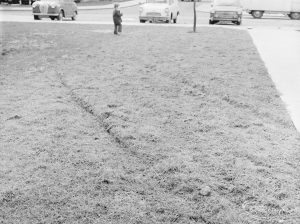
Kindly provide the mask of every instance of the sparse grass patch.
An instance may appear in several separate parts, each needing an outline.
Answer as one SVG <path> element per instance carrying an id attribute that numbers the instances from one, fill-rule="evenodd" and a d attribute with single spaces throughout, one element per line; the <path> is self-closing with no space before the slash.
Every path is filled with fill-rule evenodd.
<path id="1" fill-rule="evenodd" d="M 299 157 L 300 139 L 268 74 L 248 34 L 243 31 L 218 28 L 199 28 L 197 33 L 191 34 L 184 28 L 147 26 L 143 27 L 124 27 L 123 36 L 113 36 L 113 27 L 96 25 L 3 23 L 2 55 L 0 88 L 1 150 L 0 222 L 9 223 L 192 223 L 299 223 Z M 111 29 L 111 33 L 92 32 L 100 29 L 107 30 Z"/>

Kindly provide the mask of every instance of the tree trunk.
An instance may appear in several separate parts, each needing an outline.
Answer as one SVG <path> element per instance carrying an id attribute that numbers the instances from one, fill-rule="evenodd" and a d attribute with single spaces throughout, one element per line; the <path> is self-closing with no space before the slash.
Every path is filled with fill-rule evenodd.
<path id="1" fill-rule="evenodd" d="M 193 32 L 196 32 L 196 0 L 194 0 L 194 21 Z"/>

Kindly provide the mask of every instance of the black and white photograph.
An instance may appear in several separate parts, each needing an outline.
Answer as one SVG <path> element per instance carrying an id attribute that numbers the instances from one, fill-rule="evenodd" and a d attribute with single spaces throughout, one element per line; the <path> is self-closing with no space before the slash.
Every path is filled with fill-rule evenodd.
<path id="1" fill-rule="evenodd" d="M 0 0 L 0 224 L 300 224 L 300 0 Z"/>

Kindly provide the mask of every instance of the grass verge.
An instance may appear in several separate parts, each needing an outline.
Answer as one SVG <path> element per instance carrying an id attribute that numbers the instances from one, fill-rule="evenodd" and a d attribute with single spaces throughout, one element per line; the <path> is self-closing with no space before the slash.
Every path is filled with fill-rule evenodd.
<path id="1" fill-rule="evenodd" d="M 3 23 L 1 65 L 1 86 L 0 103 L 2 148 L 0 152 L 1 163 L 0 220 L 6 223 L 236 223 L 299 223 L 299 158 L 300 139 L 268 74 L 249 36 L 245 31 L 216 28 L 200 28 L 198 33 L 190 33 L 188 29 L 169 27 L 125 27 L 123 36 L 114 36 L 111 26 L 63 24 L 47 24 Z"/>

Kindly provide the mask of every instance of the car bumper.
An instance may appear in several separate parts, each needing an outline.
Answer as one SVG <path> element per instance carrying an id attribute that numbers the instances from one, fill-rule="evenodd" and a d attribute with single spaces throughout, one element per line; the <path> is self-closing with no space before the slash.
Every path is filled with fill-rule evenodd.
<path id="1" fill-rule="evenodd" d="M 171 19 L 168 17 L 163 16 L 162 18 L 162 16 L 158 17 L 143 16 L 140 16 L 139 18 L 140 20 L 149 21 L 154 21 L 152 22 L 161 21 L 166 21 Z"/>
<path id="2" fill-rule="evenodd" d="M 210 16 L 210 20 L 213 21 L 236 21 L 240 22 L 242 19 L 242 15 L 226 16 L 227 17 L 222 16 L 218 16 L 215 14 L 211 14 Z"/>
<path id="3" fill-rule="evenodd" d="M 36 15 L 42 17 L 56 16 L 60 15 L 57 13 L 48 14 L 38 13 L 33 13 L 33 15 Z"/>

